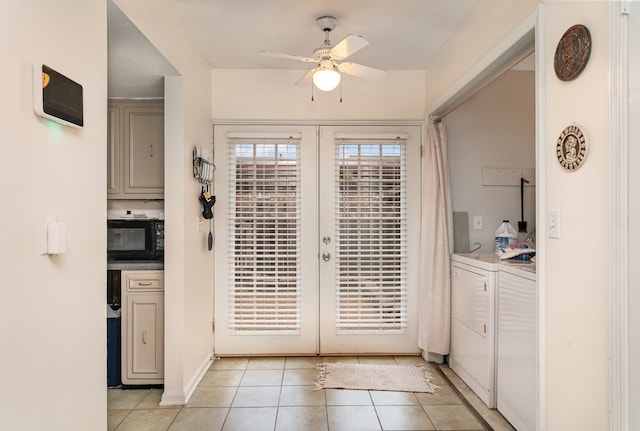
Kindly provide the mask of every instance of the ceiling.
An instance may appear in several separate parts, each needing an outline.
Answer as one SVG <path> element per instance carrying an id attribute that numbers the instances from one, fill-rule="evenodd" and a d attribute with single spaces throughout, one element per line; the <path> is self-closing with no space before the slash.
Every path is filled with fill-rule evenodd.
<path id="1" fill-rule="evenodd" d="M 478 0 L 325 0 L 321 1 L 297 0 L 168 0 L 197 42 L 213 68 L 288 69 L 307 69 L 309 64 L 290 60 L 265 57 L 257 54 L 260 49 L 310 57 L 314 49 L 322 45 L 324 34 L 315 22 L 318 16 L 331 15 L 337 17 L 338 25 L 329 36 L 334 45 L 349 34 L 360 35 L 369 40 L 369 45 L 349 58 L 349 61 L 387 70 L 424 70 L 430 59 L 448 39 Z M 110 0 L 108 17 L 109 31 L 109 97 L 162 97 L 162 76 L 177 74 L 175 70 Z"/>
<path id="2" fill-rule="evenodd" d="M 113 2 L 109 0 L 108 5 L 108 97 L 113 98 L 155 98 L 163 96 L 163 76 L 179 75 L 173 67 L 158 51 Z"/>

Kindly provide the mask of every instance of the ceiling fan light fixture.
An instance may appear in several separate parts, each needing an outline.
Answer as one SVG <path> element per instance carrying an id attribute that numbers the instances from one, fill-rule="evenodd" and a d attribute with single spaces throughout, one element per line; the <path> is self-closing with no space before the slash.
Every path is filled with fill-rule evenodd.
<path id="1" fill-rule="evenodd" d="M 332 62 L 327 60 L 323 60 L 320 64 L 319 69 L 313 73 L 312 79 L 314 84 L 319 90 L 328 92 L 336 88 L 339 84 L 341 79 L 341 75 L 334 67 Z"/>
<path id="2" fill-rule="evenodd" d="M 259 51 L 259 54 L 267 56 L 311 63 L 315 63 L 315 67 L 309 70 L 305 74 L 296 84 L 308 83 L 310 76 L 313 82 L 311 87 L 312 99 L 315 88 L 327 92 L 331 91 L 340 86 L 342 94 L 341 75 L 344 74 L 373 81 L 379 81 L 385 78 L 387 71 L 350 62 L 343 61 L 369 44 L 365 38 L 351 34 L 348 35 L 335 45 L 330 44 L 329 34 L 337 25 L 337 18 L 330 16 L 322 16 L 317 19 L 317 24 L 325 32 L 324 44 L 314 50 L 311 57 L 267 51 Z"/>

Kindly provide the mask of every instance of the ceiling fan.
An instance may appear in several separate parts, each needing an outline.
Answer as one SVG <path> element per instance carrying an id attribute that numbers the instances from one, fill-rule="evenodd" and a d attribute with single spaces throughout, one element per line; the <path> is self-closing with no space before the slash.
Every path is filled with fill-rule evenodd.
<path id="1" fill-rule="evenodd" d="M 316 21 L 319 27 L 323 30 L 325 35 L 323 45 L 315 49 L 311 57 L 300 56 L 268 51 L 259 51 L 259 54 L 266 56 L 300 61 L 312 63 L 316 63 L 315 67 L 305 74 L 295 85 L 301 85 L 311 77 L 315 86 L 322 91 L 331 91 L 339 85 L 341 80 L 341 73 L 374 81 L 384 80 L 387 71 L 351 62 L 340 62 L 370 44 L 367 40 L 361 36 L 349 35 L 334 46 L 330 43 L 329 34 L 337 25 L 337 18 L 330 16 L 321 16 Z"/>

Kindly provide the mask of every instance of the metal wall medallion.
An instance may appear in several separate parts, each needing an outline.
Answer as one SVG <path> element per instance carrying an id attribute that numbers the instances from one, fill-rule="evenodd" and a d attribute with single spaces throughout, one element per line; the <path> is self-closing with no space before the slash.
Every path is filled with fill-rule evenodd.
<path id="1" fill-rule="evenodd" d="M 564 129 L 561 133 L 557 141 L 556 150 L 558 161 L 563 168 L 569 171 L 574 171 L 581 167 L 587 156 L 588 152 L 588 143 L 587 138 L 580 126 L 573 124 Z"/>
<path id="2" fill-rule="evenodd" d="M 558 43 L 555 53 L 554 60 L 554 64 L 555 72 L 558 78 L 563 81 L 569 81 L 574 79 L 582 72 L 589 60 L 591 48 L 591 38 L 590 33 L 587 27 L 581 24 L 577 24 L 569 28 L 564 34 Z"/>

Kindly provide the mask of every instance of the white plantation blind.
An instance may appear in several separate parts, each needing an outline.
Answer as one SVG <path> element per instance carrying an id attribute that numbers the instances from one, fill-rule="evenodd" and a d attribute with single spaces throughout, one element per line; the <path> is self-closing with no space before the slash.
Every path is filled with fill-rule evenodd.
<path id="1" fill-rule="evenodd" d="M 406 286 L 407 236 L 406 197 L 406 156 L 404 135 L 369 138 L 361 136 L 348 137 L 337 137 L 336 144 L 336 233 L 336 268 L 338 275 L 336 283 L 336 324 L 338 332 L 402 333 L 407 325 Z"/>
<path id="2" fill-rule="evenodd" d="M 229 255 L 232 260 L 229 283 L 230 329 L 235 332 L 268 333 L 296 333 L 300 327 L 300 168 L 299 160 L 300 156 L 299 137 L 270 135 L 262 137 L 254 135 L 243 136 L 228 134 L 230 150 L 230 204 Z"/>

